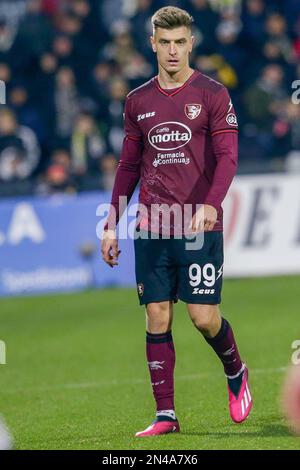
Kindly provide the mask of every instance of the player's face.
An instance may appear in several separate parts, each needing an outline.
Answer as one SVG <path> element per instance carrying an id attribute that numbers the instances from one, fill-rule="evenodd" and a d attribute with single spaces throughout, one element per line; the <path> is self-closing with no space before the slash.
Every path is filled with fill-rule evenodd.
<path id="1" fill-rule="evenodd" d="M 183 26 L 170 30 L 159 28 L 155 31 L 154 35 L 151 39 L 152 49 L 157 55 L 158 64 L 170 74 L 178 72 L 189 64 L 189 55 L 193 48 L 194 38 L 191 33 L 190 29 L 184 26 Z"/>

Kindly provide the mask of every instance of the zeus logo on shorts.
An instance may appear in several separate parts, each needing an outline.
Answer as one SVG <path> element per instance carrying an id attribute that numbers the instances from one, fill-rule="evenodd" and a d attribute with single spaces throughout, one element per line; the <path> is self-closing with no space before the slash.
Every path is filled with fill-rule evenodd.
<path id="1" fill-rule="evenodd" d="M 211 294 L 211 295 L 215 293 L 215 289 L 204 289 L 194 288 L 193 292 L 192 293 L 192 294 L 207 295 Z"/>

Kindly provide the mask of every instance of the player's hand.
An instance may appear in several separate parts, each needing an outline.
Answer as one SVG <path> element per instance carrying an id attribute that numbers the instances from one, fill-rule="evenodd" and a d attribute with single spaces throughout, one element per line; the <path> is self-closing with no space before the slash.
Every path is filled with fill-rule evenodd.
<path id="1" fill-rule="evenodd" d="M 109 266 L 113 268 L 114 266 L 118 265 L 118 259 L 119 255 L 121 252 L 118 248 L 118 239 L 117 239 L 115 230 L 107 230 L 103 232 L 101 248 L 102 258 Z"/>
<path id="2" fill-rule="evenodd" d="M 208 205 L 203 205 L 194 215 L 190 224 L 190 229 L 194 232 L 208 231 L 212 231 L 217 221 L 217 211 L 214 206 Z"/>

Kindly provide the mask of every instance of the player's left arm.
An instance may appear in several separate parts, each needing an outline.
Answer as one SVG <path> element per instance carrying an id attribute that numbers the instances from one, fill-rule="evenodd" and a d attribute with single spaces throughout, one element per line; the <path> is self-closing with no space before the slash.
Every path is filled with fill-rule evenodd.
<path id="1" fill-rule="evenodd" d="M 238 158 L 238 125 L 235 111 L 229 94 L 226 88 L 222 87 L 218 93 L 213 96 L 210 109 L 210 116 L 209 123 L 214 154 L 217 162 L 211 187 L 208 193 L 202 210 L 202 214 L 198 219 L 198 225 L 201 230 L 209 231 L 213 229 L 217 221 L 218 212 L 236 173 Z"/>

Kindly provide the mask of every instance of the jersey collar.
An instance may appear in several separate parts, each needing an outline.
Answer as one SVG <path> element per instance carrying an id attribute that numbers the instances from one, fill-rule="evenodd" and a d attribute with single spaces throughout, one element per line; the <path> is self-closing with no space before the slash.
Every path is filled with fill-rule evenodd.
<path id="1" fill-rule="evenodd" d="M 181 91 L 193 80 L 197 73 L 197 70 L 194 70 L 194 72 L 192 74 L 182 86 L 175 89 L 174 92 L 170 93 L 167 92 L 163 89 L 161 87 L 158 80 L 158 75 L 154 77 L 154 82 L 159 91 L 163 94 L 168 97 L 172 97 L 177 94 Z"/>

